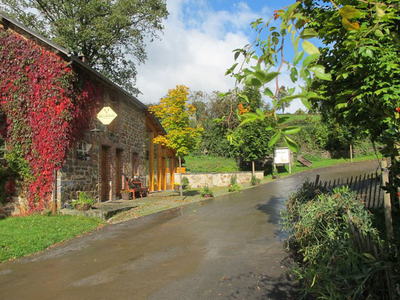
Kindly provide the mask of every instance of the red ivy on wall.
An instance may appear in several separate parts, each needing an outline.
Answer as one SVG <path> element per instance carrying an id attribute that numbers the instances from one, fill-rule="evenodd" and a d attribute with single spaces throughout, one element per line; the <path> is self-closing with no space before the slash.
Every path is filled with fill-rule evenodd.
<path id="1" fill-rule="evenodd" d="M 27 189 L 26 193 L 31 211 L 42 210 L 48 202 L 51 196 L 53 180 L 53 170 L 61 167 L 72 142 L 78 137 L 81 132 L 87 129 L 95 106 L 98 102 L 100 92 L 89 80 L 78 80 L 77 74 L 56 54 L 40 47 L 31 40 L 27 40 L 15 33 L 0 29 L 0 110 L 5 118 L 4 131 L 9 149 L 24 158 L 29 163 L 31 178 L 25 178 Z"/>

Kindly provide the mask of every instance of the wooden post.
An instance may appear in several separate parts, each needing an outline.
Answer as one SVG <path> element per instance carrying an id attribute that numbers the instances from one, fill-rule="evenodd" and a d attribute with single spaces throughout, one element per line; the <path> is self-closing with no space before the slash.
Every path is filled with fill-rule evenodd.
<path id="1" fill-rule="evenodd" d="M 162 181 L 162 185 L 161 189 L 163 190 L 167 190 L 167 185 L 166 162 L 166 150 L 164 146 L 162 146 L 162 160 L 161 158 L 162 164 L 162 175 L 161 173 Z"/>
<path id="2" fill-rule="evenodd" d="M 175 159 L 174 157 L 170 157 L 169 160 L 170 177 L 170 188 L 173 189 L 174 189 L 174 182 L 175 166 Z"/>
<path id="3" fill-rule="evenodd" d="M 181 161 L 181 157 L 179 154 L 179 170 L 180 186 L 180 197 L 183 198 L 182 183 L 182 168 Z"/>
<path id="4" fill-rule="evenodd" d="M 162 150 L 162 147 L 159 143 L 157 146 L 157 190 L 160 191 L 161 191 L 162 181 L 161 175 L 162 173 L 162 158 L 161 154 Z"/>
<path id="5" fill-rule="evenodd" d="M 351 141 L 350 146 L 350 154 L 351 162 L 353 162 L 353 141 Z"/>
<path id="6" fill-rule="evenodd" d="M 392 218 L 390 193 L 384 191 L 384 199 L 385 217 L 387 236 L 389 240 L 393 238 L 393 231 Z M 383 159 L 381 164 L 382 176 L 382 182 L 383 186 L 386 186 L 389 181 L 389 176 L 388 165 L 387 160 Z"/>
<path id="7" fill-rule="evenodd" d="M 253 159 L 252 162 L 252 176 L 255 176 L 255 163 Z"/>
<path id="8" fill-rule="evenodd" d="M 151 192 L 154 191 L 154 141 L 153 143 L 154 136 L 154 132 L 150 132 L 149 151 L 149 188 Z"/>

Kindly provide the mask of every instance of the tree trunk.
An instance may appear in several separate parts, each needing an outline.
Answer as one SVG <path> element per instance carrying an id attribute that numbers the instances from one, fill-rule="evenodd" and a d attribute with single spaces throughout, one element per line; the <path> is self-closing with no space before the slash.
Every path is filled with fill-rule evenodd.
<path id="1" fill-rule="evenodd" d="M 252 164 L 252 176 L 255 176 L 255 163 L 253 159 Z"/>
<path id="2" fill-rule="evenodd" d="M 179 160 L 179 170 L 180 186 L 180 195 L 181 199 L 183 197 L 182 184 L 182 176 L 181 167 L 182 169 L 181 162 L 181 156 L 178 156 Z"/>

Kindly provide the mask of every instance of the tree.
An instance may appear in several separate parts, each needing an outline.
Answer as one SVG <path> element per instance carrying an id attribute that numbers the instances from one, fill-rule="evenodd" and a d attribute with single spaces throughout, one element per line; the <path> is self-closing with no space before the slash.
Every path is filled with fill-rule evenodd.
<path id="1" fill-rule="evenodd" d="M 358 128 L 358 132 L 368 133 L 373 141 L 377 141 L 384 145 L 383 154 L 392 158 L 392 171 L 396 174 L 400 174 L 400 163 L 396 158 L 399 154 L 398 148 L 400 135 L 400 66 L 399 62 L 400 50 L 400 8 L 398 0 L 390 0 L 374 2 L 364 1 L 350 1 L 338 0 L 332 3 L 326 0 L 323 5 L 314 1 L 304 1 L 302 10 L 311 20 L 308 26 L 317 32 L 318 36 L 325 45 L 319 61 L 332 75 L 333 81 L 329 82 L 314 81 L 312 88 L 325 96 L 325 100 L 321 101 L 314 101 L 314 106 L 319 108 L 325 115 L 331 115 L 343 124 L 350 124 Z M 395 179 L 394 186 L 399 186 L 400 182 Z"/>
<path id="2" fill-rule="evenodd" d="M 267 120 L 262 121 L 257 119 L 257 121 L 248 123 L 235 129 L 233 134 L 233 144 L 235 148 L 236 156 L 240 157 L 243 161 L 248 162 L 252 162 L 252 175 L 255 176 L 255 167 L 254 160 L 262 159 L 272 152 L 272 148 L 268 145 L 273 133 L 270 131 L 266 131 L 265 128 L 269 125 Z"/>
<path id="3" fill-rule="evenodd" d="M 157 32 L 162 30 L 162 19 L 168 17 L 165 0 L 97 0 L 85 1 L 81 0 L 75 1 L 53 0 L 3 0 L 0 9 L 4 10 L 27 26 L 36 30 L 56 43 L 64 47 L 75 56 L 83 56 L 88 64 L 130 92 L 138 94 L 138 90 L 134 87 L 136 72 L 134 60 L 140 63 L 144 62 L 146 58 L 145 45 L 145 38 L 157 38 Z"/>
<path id="4" fill-rule="evenodd" d="M 182 183 L 181 172 L 181 158 L 189 154 L 189 151 L 197 148 L 200 145 L 203 128 L 199 126 L 195 128 L 189 126 L 190 118 L 194 117 L 195 111 L 194 105 L 187 104 L 189 91 L 187 87 L 183 85 L 177 85 L 175 89 L 169 90 L 167 96 L 161 100 L 160 104 L 149 108 L 149 109 L 160 121 L 167 133 L 165 136 L 161 135 L 157 136 L 154 140 L 154 143 L 163 145 L 176 151 L 179 159 L 180 175 L 180 180 Z M 182 198 L 182 184 L 180 187 L 180 194 Z"/>
<path id="5" fill-rule="evenodd" d="M 285 86 L 281 86 L 279 89 L 276 100 L 277 102 L 277 109 L 280 109 L 283 115 L 285 110 L 285 109 L 289 107 L 290 105 L 290 101 L 281 100 L 286 98 L 285 97 L 289 95 L 289 94 L 286 90 Z"/>
<path id="6" fill-rule="evenodd" d="M 256 112 L 257 109 L 263 109 L 263 102 L 260 91 L 257 88 L 253 87 L 247 87 L 247 85 L 239 95 L 242 96 L 242 100 L 244 97 L 245 101 L 244 104 L 244 108 L 249 110 L 251 112 Z"/>

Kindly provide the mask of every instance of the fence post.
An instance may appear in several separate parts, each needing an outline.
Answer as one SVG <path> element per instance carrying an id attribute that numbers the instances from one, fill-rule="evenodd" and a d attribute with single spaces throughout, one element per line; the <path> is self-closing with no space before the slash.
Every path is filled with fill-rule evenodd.
<path id="1" fill-rule="evenodd" d="M 316 175 L 315 186 L 316 187 L 317 187 L 319 183 L 320 175 Z"/>
<path id="2" fill-rule="evenodd" d="M 386 191 L 384 191 L 384 199 L 385 217 L 387 236 L 388 239 L 392 239 L 393 237 L 392 215 L 391 208 L 391 202 L 390 195 L 391 194 Z M 389 181 L 389 173 L 387 161 L 386 159 L 383 159 L 381 164 L 382 178 L 382 186 L 386 186 Z"/>

